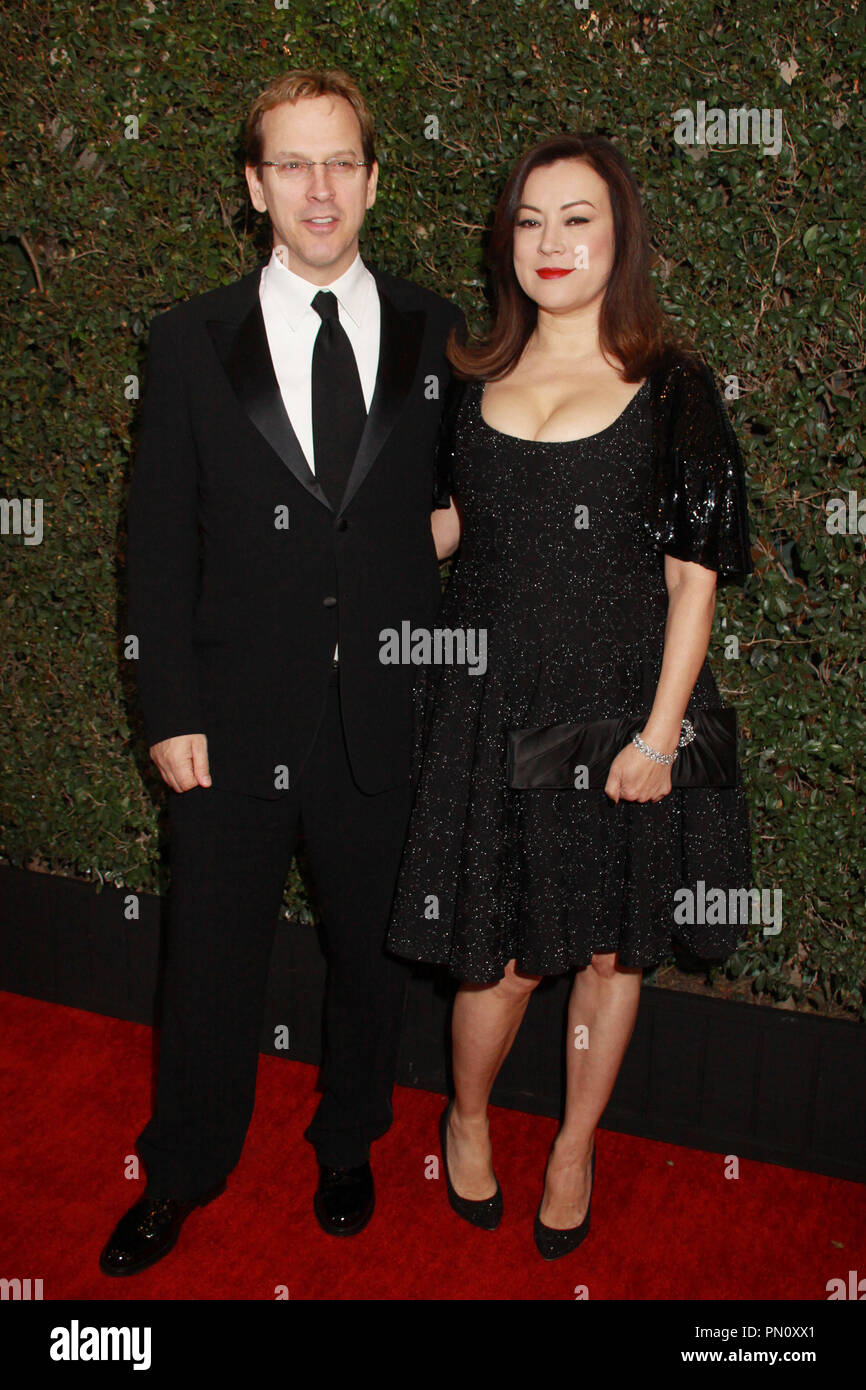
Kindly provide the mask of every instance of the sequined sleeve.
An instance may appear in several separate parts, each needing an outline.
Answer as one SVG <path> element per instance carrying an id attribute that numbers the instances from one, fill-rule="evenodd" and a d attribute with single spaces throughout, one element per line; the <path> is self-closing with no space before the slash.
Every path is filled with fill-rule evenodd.
<path id="1" fill-rule="evenodd" d="M 678 364 L 668 373 L 662 387 L 657 422 L 655 484 L 648 514 L 648 525 L 659 547 L 666 553 L 717 571 L 720 578 L 738 578 L 752 572 L 745 474 L 741 451 L 725 406 L 710 368 L 702 360 L 692 365 Z"/>

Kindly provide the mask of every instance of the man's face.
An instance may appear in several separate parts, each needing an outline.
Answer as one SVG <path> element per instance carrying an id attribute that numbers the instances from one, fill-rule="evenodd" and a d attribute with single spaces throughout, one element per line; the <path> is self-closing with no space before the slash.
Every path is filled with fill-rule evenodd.
<path id="1" fill-rule="evenodd" d="M 357 168 L 352 175 L 340 177 L 318 164 L 307 174 L 283 179 L 274 167 L 263 167 L 261 180 L 252 165 L 244 170 L 254 208 L 270 215 L 275 246 L 284 245 L 289 254 L 283 259 L 288 268 L 312 283 L 323 285 L 332 282 L 351 265 L 358 251 L 358 234 L 367 210 L 375 201 L 378 167 L 374 162 L 371 168 Z M 321 161 L 337 157 L 364 160 L 360 124 L 349 102 L 338 96 L 325 95 L 282 104 L 266 112 L 262 118 L 263 160 L 295 159 Z"/>

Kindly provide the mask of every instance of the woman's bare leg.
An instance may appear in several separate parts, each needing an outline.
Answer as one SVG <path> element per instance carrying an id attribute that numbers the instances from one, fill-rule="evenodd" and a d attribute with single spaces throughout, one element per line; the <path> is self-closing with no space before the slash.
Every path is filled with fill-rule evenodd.
<path id="1" fill-rule="evenodd" d="M 492 1085 L 514 1041 L 532 992 L 542 977 L 517 974 L 513 960 L 508 963 L 503 979 L 493 985 L 461 985 L 454 1002 L 452 1022 L 453 1067 L 455 1086 L 455 1100 L 450 1114 L 447 1138 L 449 1172 L 453 1186 L 459 1195 L 470 1200 L 483 1200 L 494 1195 L 496 1189 L 488 1127 L 487 1106 Z"/>
<path id="2" fill-rule="evenodd" d="M 596 1127 L 608 1101 L 635 1024 L 642 978 L 642 970 L 617 968 L 615 954 L 593 956 L 591 964 L 577 972 L 569 1000 L 566 1052 L 566 1103 L 564 1121 L 551 1149 L 545 1179 L 544 1196 L 540 1213 L 542 1223 L 554 1229 L 566 1229 L 580 1224 L 586 1215 L 591 1189 L 591 1160 Z"/>

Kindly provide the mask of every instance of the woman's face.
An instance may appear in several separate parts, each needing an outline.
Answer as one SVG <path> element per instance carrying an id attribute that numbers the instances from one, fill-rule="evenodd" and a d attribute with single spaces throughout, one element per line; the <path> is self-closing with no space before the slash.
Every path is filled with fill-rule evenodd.
<path id="1" fill-rule="evenodd" d="M 516 212 L 513 242 L 513 263 L 518 282 L 528 296 L 547 312 L 563 314 L 601 302 L 613 263 L 615 249 L 613 219 L 606 182 L 586 160 L 569 158 L 532 170 L 525 181 L 521 203 Z"/>

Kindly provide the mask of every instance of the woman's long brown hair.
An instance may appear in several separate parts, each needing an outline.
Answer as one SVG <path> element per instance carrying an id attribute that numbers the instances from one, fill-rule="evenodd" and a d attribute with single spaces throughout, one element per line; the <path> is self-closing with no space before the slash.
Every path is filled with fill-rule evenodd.
<path id="1" fill-rule="evenodd" d="M 517 363 L 537 321 L 537 304 L 522 290 L 513 267 L 513 234 L 527 176 L 535 169 L 565 159 L 585 159 L 606 182 L 611 204 L 614 228 L 614 259 L 598 317 L 601 349 L 623 361 L 625 382 L 641 380 L 673 350 L 689 351 L 691 345 L 673 333 L 659 304 L 650 275 L 651 253 L 639 188 L 623 156 L 606 136 L 564 134 L 547 139 L 528 150 L 512 169 L 495 211 L 489 255 L 496 316 L 489 332 L 475 343 L 461 344 L 452 329 L 446 353 L 457 378 L 496 380 L 508 374 Z"/>

